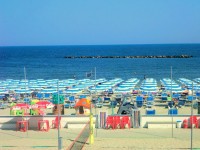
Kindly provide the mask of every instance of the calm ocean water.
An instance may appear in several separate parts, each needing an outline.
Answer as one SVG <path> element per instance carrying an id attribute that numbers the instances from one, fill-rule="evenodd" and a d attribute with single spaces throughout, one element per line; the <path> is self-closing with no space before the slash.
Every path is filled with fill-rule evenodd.
<path id="1" fill-rule="evenodd" d="M 177 79 L 181 77 L 192 79 L 200 77 L 200 44 L 167 44 L 155 45 L 151 45 L 116 45 L 94 46 L 41 46 L 19 47 L 0 47 L 0 80 L 11 79 L 24 79 L 24 66 L 26 69 L 26 74 L 28 79 L 67 79 L 72 78 L 75 74 L 77 79 L 81 79 L 86 78 L 86 72 L 94 71 L 95 66 L 96 68 L 96 77 L 101 78 L 112 79 L 118 77 L 126 80 L 133 77 L 143 79 L 144 75 L 158 80 L 164 78 L 170 77 L 170 69 L 172 65 L 173 78 Z M 94 56 L 101 55 L 105 56 L 142 55 L 183 55 L 181 54 L 194 56 L 193 58 L 185 59 L 67 59 L 63 56 Z"/>

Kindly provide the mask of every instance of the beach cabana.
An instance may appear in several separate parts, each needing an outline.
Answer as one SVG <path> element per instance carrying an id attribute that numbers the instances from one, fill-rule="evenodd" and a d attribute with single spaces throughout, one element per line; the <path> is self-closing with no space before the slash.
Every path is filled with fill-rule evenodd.
<path id="1" fill-rule="evenodd" d="M 81 99 L 77 102 L 76 103 L 74 107 L 76 111 L 76 114 L 89 115 L 90 111 L 90 100 L 86 99 L 87 98 L 83 98 Z"/>

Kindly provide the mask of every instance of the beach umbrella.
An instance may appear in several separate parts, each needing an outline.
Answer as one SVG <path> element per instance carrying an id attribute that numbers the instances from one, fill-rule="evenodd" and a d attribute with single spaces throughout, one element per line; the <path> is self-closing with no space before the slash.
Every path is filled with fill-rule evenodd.
<path id="1" fill-rule="evenodd" d="M 57 89 L 49 88 L 45 89 L 43 89 L 42 88 L 41 93 L 46 93 L 50 94 L 58 92 L 57 91 Z"/>
<path id="2" fill-rule="evenodd" d="M 20 94 L 28 94 L 32 93 L 32 91 L 28 89 L 17 89 L 15 92 L 15 93 Z"/>
<path id="3" fill-rule="evenodd" d="M 32 110 L 33 109 L 44 108 L 44 109 L 49 108 L 53 108 L 54 106 L 54 104 L 48 101 L 40 101 L 38 102 L 34 103 L 36 104 L 31 105 Z"/>
<path id="4" fill-rule="evenodd" d="M 90 100 L 86 99 L 87 98 L 83 98 L 81 99 L 77 102 L 76 103 L 74 107 L 76 107 L 74 108 L 82 106 L 86 108 L 90 108 L 90 102 L 91 104 Z"/>
<path id="5" fill-rule="evenodd" d="M 8 90 L 2 89 L 0 89 L 0 94 L 8 94 L 9 93 Z"/>

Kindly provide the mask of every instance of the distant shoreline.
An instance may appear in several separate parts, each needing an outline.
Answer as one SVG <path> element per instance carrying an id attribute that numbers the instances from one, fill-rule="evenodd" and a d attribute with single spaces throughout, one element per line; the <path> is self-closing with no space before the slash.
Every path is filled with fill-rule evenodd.
<path id="1" fill-rule="evenodd" d="M 103 58 L 126 58 L 130 59 L 139 58 L 191 58 L 194 56 L 186 55 L 175 55 L 171 56 L 165 55 L 161 55 L 163 56 L 66 56 L 63 58 L 72 59 L 82 59 L 87 58 L 91 59 L 96 58 L 98 59 Z"/>

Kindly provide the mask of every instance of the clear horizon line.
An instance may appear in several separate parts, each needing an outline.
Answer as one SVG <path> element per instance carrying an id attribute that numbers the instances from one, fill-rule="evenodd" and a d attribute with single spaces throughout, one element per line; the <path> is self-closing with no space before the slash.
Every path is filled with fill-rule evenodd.
<path id="1" fill-rule="evenodd" d="M 34 47 L 45 46 L 113 46 L 117 45 L 115 46 L 120 45 L 174 45 L 181 44 L 179 45 L 190 44 L 200 44 L 200 43 L 146 43 L 140 44 L 142 43 L 139 43 L 135 44 L 64 44 L 56 45 L 58 44 L 52 45 L 3 45 L 1 46 L 0 44 L 0 47 L 32 47 L 36 46 Z"/>

